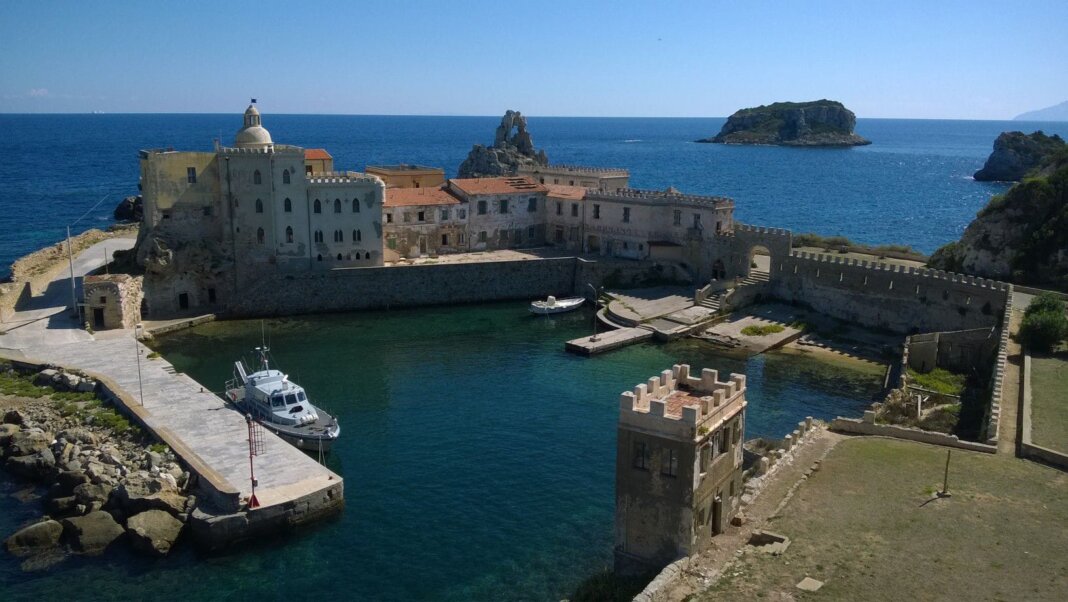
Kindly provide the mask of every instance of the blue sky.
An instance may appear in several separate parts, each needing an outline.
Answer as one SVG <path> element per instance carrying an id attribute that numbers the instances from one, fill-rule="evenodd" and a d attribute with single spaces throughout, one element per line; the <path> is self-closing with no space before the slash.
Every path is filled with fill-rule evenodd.
<path id="1" fill-rule="evenodd" d="M 742 107 L 782 100 L 838 99 L 862 117 L 1001 119 L 1068 100 L 1068 1 L 1019 2 L 885 2 L 879 7 L 856 1 L 634 2 L 423 2 L 396 0 L 381 2 L 80 2 L 6 2 L 0 9 L 0 112 L 235 112 L 255 95 L 267 113 L 495 115 L 510 107 L 531 115 L 594 116 L 725 116 Z"/>

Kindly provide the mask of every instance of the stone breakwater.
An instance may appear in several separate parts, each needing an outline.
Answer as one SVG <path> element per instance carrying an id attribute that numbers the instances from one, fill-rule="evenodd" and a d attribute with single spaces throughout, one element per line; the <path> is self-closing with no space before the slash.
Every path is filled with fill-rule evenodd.
<path id="1" fill-rule="evenodd" d="M 100 555 L 120 545 L 128 545 L 138 552 L 159 557 L 167 554 L 182 535 L 197 499 L 185 493 L 191 477 L 178 463 L 173 452 L 161 445 L 145 446 L 149 442 L 138 428 L 132 426 L 94 396 L 99 383 L 75 372 L 45 369 L 35 373 L 21 373 L 9 364 L 0 368 L 0 378 L 5 394 L 0 400 L 4 410 L 0 433 L 0 453 L 8 476 L 45 490 L 39 497 L 44 516 L 5 538 L 4 545 L 8 552 L 23 559 L 23 569 L 45 568 L 71 555 Z"/>

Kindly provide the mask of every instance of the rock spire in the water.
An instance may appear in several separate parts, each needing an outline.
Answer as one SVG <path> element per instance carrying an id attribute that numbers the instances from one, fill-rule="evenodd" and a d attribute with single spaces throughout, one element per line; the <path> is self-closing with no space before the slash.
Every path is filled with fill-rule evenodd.
<path id="1" fill-rule="evenodd" d="M 520 165 L 534 165 L 545 166 L 549 164 L 544 150 L 536 151 L 527 128 L 526 119 L 517 111 L 508 110 L 496 130 L 494 143 L 489 148 L 479 144 L 474 145 L 468 156 L 459 168 L 459 177 L 464 178 L 515 175 Z"/>

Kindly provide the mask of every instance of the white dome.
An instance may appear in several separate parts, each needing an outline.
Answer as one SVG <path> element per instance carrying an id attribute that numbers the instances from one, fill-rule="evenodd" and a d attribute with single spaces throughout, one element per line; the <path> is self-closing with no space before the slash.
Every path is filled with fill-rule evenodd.
<path id="1" fill-rule="evenodd" d="M 260 114 L 254 105 L 250 105 L 246 110 L 244 114 L 244 127 L 238 131 L 235 137 L 235 146 L 239 148 L 261 148 L 269 146 L 273 144 L 271 137 L 268 131 L 262 127 Z"/>

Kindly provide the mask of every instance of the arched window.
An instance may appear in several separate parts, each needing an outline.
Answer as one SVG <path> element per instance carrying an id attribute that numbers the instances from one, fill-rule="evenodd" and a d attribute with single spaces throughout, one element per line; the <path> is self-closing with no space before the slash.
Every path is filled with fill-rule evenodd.
<path id="1" fill-rule="evenodd" d="M 290 177 L 290 173 L 287 168 L 283 171 L 282 178 L 283 184 L 290 184 L 291 182 Z"/>
<path id="2" fill-rule="evenodd" d="M 317 257 L 317 261 L 321 262 L 322 260 L 322 256 L 320 253 Z"/>
<path id="3" fill-rule="evenodd" d="M 371 257 L 369 252 L 366 252 L 365 255 L 365 259 L 370 259 Z"/>
<path id="4" fill-rule="evenodd" d="M 258 213 L 263 213 L 263 204 L 262 200 L 258 199 L 257 199 L 255 203 L 255 212 Z"/>
<path id="5" fill-rule="evenodd" d="M 340 199 L 335 199 L 334 206 L 334 212 L 337 213 L 341 213 L 341 203 Z"/>
<path id="6" fill-rule="evenodd" d="M 294 238 L 293 233 L 293 229 L 291 226 L 287 226 L 285 233 L 286 235 L 286 242 L 289 243 L 293 243 Z"/>
<path id="7" fill-rule="evenodd" d="M 342 260 L 342 254 L 340 253 L 338 253 L 336 257 L 337 260 L 340 261 Z"/>
<path id="8" fill-rule="evenodd" d="M 343 231 L 341 230 L 336 230 L 334 233 L 334 242 L 343 242 Z"/>
<path id="9" fill-rule="evenodd" d="M 352 211 L 355 212 L 360 212 L 360 209 L 359 202 L 358 198 L 354 198 L 352 201 Z"/>
<path id="10" fill-rule="evenodd" d="M 253 175 L 254 184 L 259 186 L 262 182 L 261 174 L 259 170 L 256 170 Z"/>
<path id="11" fill-rule="evenodd" d="M 314 200 L 314 205 L 313 212 L 317 214 L 318 214 L 322 212 L 322 208 L 321 203 L 319 199 Z"/>
<path id="12" fill-rule="evenodd" d="M 355 229 L 354 231 L 353 229 L 353 241 L 356 242 L 362 241 L 362 234 L 360 230 L 359 229 Z"/>
<path id="13" fill-rule="evenodd" d="M 291 199 L 288 198 L 284 199 L 284 212 L 292 212 L 292 204 Z"/>
<path id="14" fill-rule="evenodd" d="M 260 244 L 264 244 L 265 240 L 265 232 L 263 228 L 258 228 L 257 233 L 257 242 Z"/>
<path id="15" fill-rule="evenodd" d="M 314 233 L 314 242 L 318 243 L 322 243 L 323 241 L 323 234 L 321 230 L 316 230 Z"/>

